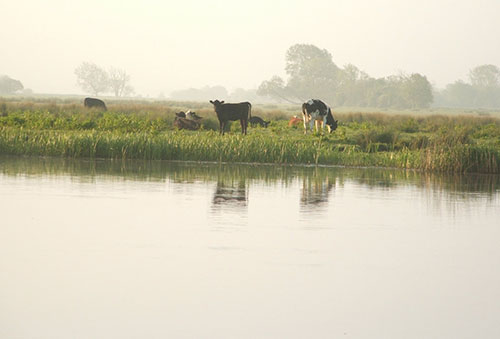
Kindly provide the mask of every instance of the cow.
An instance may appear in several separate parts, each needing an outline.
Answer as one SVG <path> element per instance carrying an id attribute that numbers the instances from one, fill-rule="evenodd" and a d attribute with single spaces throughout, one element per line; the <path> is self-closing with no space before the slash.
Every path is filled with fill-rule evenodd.
<path id="1" fill-rule="evenodd" d="M 105 112 L 107 109 L 107 108 L 104 102 L 101 100 L 100 99 L 87 97 L 87 98 L 84 99 L 84 107 L 89 108 L 100 108 L 104 110 Z"/>
<path id="2" fill-rule="evenodd" d="M 298 116 L 294 116 L 289 120 L 288 124 L 288 127 L 293 127 L 303 123 L 303 119 L 296 117 Z"/>
<path id="3" fill-rule="evenodd" d="M 224 103 L 224 101 L 215 100 L 215 101 L 210 100 L 209 102 L 212 103 L 220 124 L 220 134 L 224 135 L 224 129 L 228 121 L 233 121 L 240 120 L 242 130 L 242 134 L 247 134 L 248 121 L 251 116 L 251 103 L 247 102 L 235 103 Z"/>
<path id="4" fill-rule="evenodd" d="M 189 110 L 185 113 L 185 117 L 188 119 L 197 121 L 198 120 L 202 119 L 203 118 L 199 116 L 195 113 L 197 112 L 193 112 Z"/>
<path id="5" fill-rule="evenodd" d="M 318 122 L 321 122 L 323 130 L 327 126 L 329 133 L 330 133 L 336 129 L 338 125 L 338 121 L 333 118 L 330 107 L 320 100 L 316 99 L 311 99 L 302 104 L 302 112 L 304 123 L 305 134 L 307 134 L 308 127 L 307 124 L 308 122 L 312 133 L 313 129 L 313 122 L 315 125 L 316 131 L 318 131 Z"/>
<path id="6" fill-rule="evenodd" d="M 267 127 L 270 123 L 270 121 L 265 121 L 261 118 L 257 116 L 254 116 L 249 119 L 249 123 L 250 123 L 252 127 L 259 125 L 262 127 L 267 128 Z"/>
<path id="7" fill-rule="evenodd" d="M 182 112 L 175 113 L 176 117 L 181 118 L 186 118 L 186 116 L 185 112 L 181 111 Z"/>
<path id="8" fill-rule="evenodd" d="M 173 124 L 176 127 L 179 129 L 196 130 L 198 130 L 200 127 L 200 123 L 196 121 L 180 117 L 176 117 Z"/>

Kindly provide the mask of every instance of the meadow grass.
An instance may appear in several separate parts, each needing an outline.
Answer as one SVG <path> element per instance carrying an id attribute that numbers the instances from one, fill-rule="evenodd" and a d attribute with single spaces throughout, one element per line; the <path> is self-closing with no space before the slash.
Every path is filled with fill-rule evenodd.
<path id="1" fill-rule="evenodd" d="M 365 113 L 335 113 L 335 117 L 340 120 L 339 128 L 332 134 L 303 134 L 303 128 L 287 128 L 287 119 L 293 112 L 289 110 L 281 111 L 274 107 L 259 107 L 253 113 L 273 121 L 268 128 L 250 128 L 247 136 L 241 136 L 239 123 L 233 123 L 225 137 L 217 133 L 218 123 L 213 110 L 207 105 L 201 104 L 196 108 L 197 114 L 204 117 L 201 131 L 177 131 L 173 127 L 174 112 L 188 109 L 196 104 L 184 106 L 178 104 L 166 107 L 155 104 L 117 104 L 107 112 L 86 110 L 72 102 L 56 103 L 28 103 L 22 102 L 4 103 L 0 112 L 0 154 L 89 158 L 208 161 L 229 162 L 395 167 L 459 173 L 473 172 L 490 173 L 500 173 L 500 120 L 496 118 L 459 115 L 436 115 Z"/>

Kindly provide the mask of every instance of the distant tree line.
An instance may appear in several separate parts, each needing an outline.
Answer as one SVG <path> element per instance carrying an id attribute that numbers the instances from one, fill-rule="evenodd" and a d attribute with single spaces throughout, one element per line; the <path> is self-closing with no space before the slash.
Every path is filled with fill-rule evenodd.
<path id="1" fill-rule="evenodd" d="M 500 108 L 500 69 L 494 65 L 489 64 L 476 67 L 469 72 L 469 82 L 458 80 L 452 84 L 448 84 L 444 90 L 436 91 L 435 96 L 435 106 L 448 107 L 457 107 L 494 108 Z"/>
<path id="2" fill-rule="evenodd" d="M 182 101 L 187 101 L 191 100 L 200 101 L 207 101 L 215 99 L 220 99 L 228 101 L 242 102 L 243 101 L 259 102 L 272 101 L 268 98 L 259 96 L 256 89 L 246 89 L 238 88 L 230 92 L 224 86 L 206 86 L 201 88 L 190 88 L 181 90 L 177 90 L 170 93 L 170 99 Z"/>
<path id="3" fill-rule="evenodd" d="M 322 99 L 335 106 L 347 106 L 393 108 L 412 108 L 416 109 L 429 107 L 433 101 L 433 93 L 431 85 L 425 76 L 417 73 L 407 75 L 402 73 L 384 78 L 374 78 L 359 70 L 355 65 L 349 64 L 340 69 L 333 61 L 331 54 L 326 50 L 307 44 L 297 44 L 290 47 L 286 53 L 286 73 L 289 79 L 285 80 L 278 76 L 262 82 L 257 91 L 259 95 L 267 96 L 283 102 L 302 102 L 310 98 Z"/>
<path id="4" fill-rule="evenodd" d="M 0 75 L 0 94 L 14 94 L 23 90 L 24 88 L 23 84 L 19 80 L 13 79 L 6 75 Z"/>
<path id="5" fill-rule="evenodd" d="M 130 77 L 124 70 L 112 67 L 108 71 L 93 63 L 88 62 L 84 62 L 75 69 L 75 74 L 77 78 L 77 84 L 82 90 L 96 96 L 103 93 L 112 93 L 117 97 L 129 96 L 129 95 L 133 94 L 134 90 L 130 85 Z"/>

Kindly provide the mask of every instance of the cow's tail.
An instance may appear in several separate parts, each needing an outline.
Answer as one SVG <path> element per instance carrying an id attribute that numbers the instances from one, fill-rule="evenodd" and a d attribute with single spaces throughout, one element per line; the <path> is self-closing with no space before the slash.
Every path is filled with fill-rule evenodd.
<path id="1" fill-rule="evenodd" d="M 248 119 L 252 118 L 251 117 L 251 112 L 252 106 L 250 102 L 246 103 L 248 104 Z"/>

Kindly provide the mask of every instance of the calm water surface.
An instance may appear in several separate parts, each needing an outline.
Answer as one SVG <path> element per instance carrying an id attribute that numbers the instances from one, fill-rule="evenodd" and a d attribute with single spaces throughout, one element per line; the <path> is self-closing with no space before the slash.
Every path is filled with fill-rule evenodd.
<path id="1" fill-rule="evenodd" d="M 0 158 L 0 338 L 345 338 L 500 338 L 500 176 L 442 176 L 391 170 L 203 164 L 198 163 L 78 161 L 54 159 Z"/>

